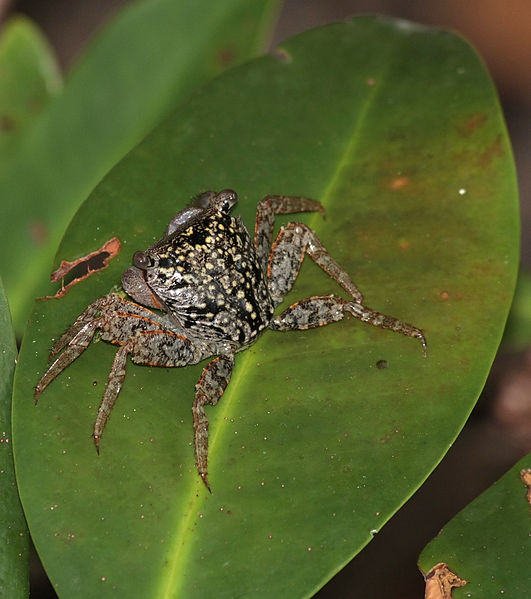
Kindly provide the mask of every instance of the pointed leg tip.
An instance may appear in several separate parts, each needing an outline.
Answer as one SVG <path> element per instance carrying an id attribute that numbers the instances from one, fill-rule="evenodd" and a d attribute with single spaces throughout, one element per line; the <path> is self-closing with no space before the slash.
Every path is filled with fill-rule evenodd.
<path id="1" fill-rule="evenodd" d="M 210 493 L 212 493 L 211 489 L 206 472 L 201 472 L 200 475 L 201 478 L 206 487 Z"/>
<path id="2" fill-rule="evenodd" d="M 98 456 L 100 455 L 100 441 L 101 437 L 98 435 L 93 435 L 96 452 L 97 452 Z"/>
<path id="3" fill-rule="evenodd" d="M 422 345 L 423 353 L 424 357 L 427 357 L 427 342 L 425 337 L 424 334 L 421 334 L 420 338 Z"/>

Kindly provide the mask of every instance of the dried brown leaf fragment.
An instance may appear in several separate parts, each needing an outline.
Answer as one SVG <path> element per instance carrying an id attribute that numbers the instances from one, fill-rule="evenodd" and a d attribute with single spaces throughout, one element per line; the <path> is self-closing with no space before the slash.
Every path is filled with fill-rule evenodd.
<path id="1" fill-rule="evenodd" d="M 62 261 L 58 269 L 53 272 L 50 277 L 52 282 L 62 280 L 61 288 L 52 296 L 47 296 L 43 298 L 38 298 L 44 300 L 62 297 L 74 285 L 90 276 L 96 272 L 107 268 L 110 260 L 118 254 L 121 248 L 121 243 L 118 237 L 114 237 L 104 243 L 102 247 L 88 254 L 73 261 Z M 69 274 L 72 278 L 65 286 L 64 279 Z"/>
<path id="2" fill-rule="evenodd" d="M 439 563 L 432 568 L 425 576 L 425 599 L 451 599 L 452 595 L 452 589 L 458 587 L 464 586 L 468 582 L 461 578 L 451 571 L 445 563 Z"/>

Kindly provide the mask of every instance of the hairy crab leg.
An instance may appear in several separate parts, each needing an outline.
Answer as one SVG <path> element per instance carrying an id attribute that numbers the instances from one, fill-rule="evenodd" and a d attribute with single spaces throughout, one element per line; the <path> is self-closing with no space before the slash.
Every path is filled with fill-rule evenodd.
<path id="1" fill-rule="evenodd" d="M 260 201 L 257 208 L 254 239 L 254 243 L 263 271 L 266 272 L 271 246 L 275 216 L 278 214 L 287 214 L 305 212 L 319 212 L 324 216 L 326 211 L 320 202 L 305 197 L 293 196 L 269 195 Z"/>
<path id="2" fill-rule="evenodd" d="M 95 422 L 93 432 L 94 444 L 99 455 L 99 447 L 102 434 L 115 402 L 119 394 L 125 378 L 126 372 L 126 361 L 128 353 L 131 351 L 131 345 L 128 342 L 120 347 L 116 353 L 108 378 L 105 389 Z"/>
<path id="3" fill-rule="evenodd" d="M 54 345 L 51 350 L 49 358 L 50 360 L 67 346 L 85 325 L 91 322 L 100 314 L 104 315 L 114 313 L 119 313 L 123 315 L 133 315 L 151 320 L 157 316 L 150 310 L 114 294 L 108 294 L 95 301 L 91 304 L 80 314 L 76 320 L 58 340 Z"/>
<path id="4" fill-rule="evenodd" d="M 298 275 L 305 254 L 309 255 L 315 263 L 334 279 L 358 304 L 363 301 L 361 292 L 348 274 L 329 254 L 315 234 L 309 227 L 301 223 L 292 222 L 281 228 L 272 248 L 268 266 L 269 289 L 275 306 L 279 304 L 291 289 Z"/>
<path id="5" fill-rule="evenodd" d="M 49 357 L 50 360 L 72 342 L 72 341 L 85 326 L 95 319 L 98 313 L 102 311 L 107 306 L 111 304 L 114 296 L 110 295 L 107 295 L 95 301 L 86 308 L 83 313 L 79 315 L 77 319 L 57 341 L 51 349 Z"/>
<path id="6" fill-rule="evenodd" d="M 160 329 L 161 325 L 155 320 L 156 314 L 146 308 L 124 299 L 117 295 L 110 294 L 93 302 L 76 320 L 59 339 L 52 348 L 49 359 L 55 358 L 36 386 L 34 398 L 36 403 L 41 392 L 68 366 L 88 347 L 97 329 L 102 329 L 102 339 L 115 343 L 123 344 L 134 334 L 137 329 Z M 116 323 L 117 318 L 120 324 Z"/>
<path id="7" fill-rule="evenodd" d="M 152 329 L 139 331 L 118 349 L 112 365 L 94 426 L 93 436 L 95 445 L 98 452 L 101 438 L 106 424 L 122 387 L 126 374 L 126 365 L 128 353 L 134 363 L 152 366 L 169 367 L 177 367 L 198 362 L 203 358 L 203 352 L 199 351 L 188 339 L 172 331 L 159 329 Z M 160 326 L 160 324 L 152 321 L 152 325 Z M 136 315 L 132 315 L 133 318 L 141 318 Z"/>
<path id="8" fill-rule="evenodd" d="M 97 329 L 101 327 L 101 319 L 95 319 L 89 322 L 85 322 L 82 328 L 68 341 L 68 348 L 55 359 L 35 387 L 34 400 L 37 403 L 40 393 L 68 366 L 85 351 L 92 339 Z"/>
<path id="9" fill-rule="evenodd" d="M 281 229 L 272 248 L 268 267 L 269 291 L 276 307 L 291 289 L 298 274 L 306 253 L 344 289 L 350 294 L 354 301 L 348 301 L 332 295 L 308 298 L 294 304 L 270 323 L 270 327 L 277 330 L 312 328 L 341 320 L 346 312 L 363 321 L 378 327 L 392 330 L 408 336 L 420 339 L 425 356 L 427 349 L 426 340 L 422 330 L 396 318 L 379 313 L 362 304 L 362 295 L 350 277 L 344 270 L 328 253 L 314 232 L 302 223 L 289 223 Z"/>
<path id="10" fill-rule="evenodd" d="M 427 342 L 424 334 L 422 330 L 410 324 L 391 316 L 385 315 L 359 303 L 348 302 L 344 309 L 356 318 L 377 327 L 391 330 L 420 340 L 422 345 L 424 356 L 427 356 Z"/>
<path id="11" fill-rule="evenodd" d="M 350 302 L 333 295 L 310 297 L 295 303 L 288 308 L 280 315 L 274 318 L 270 324 L 270 328 L 281 331 L 290 330 L 304 330 L 329 324 L 341 320 L 347 313 L 362 321 L 378 327 L 391 330 L 420 340 L 423 348 L 423 354 L 427 355 L 427 343 L 423 331 L 412 325 L 393 317 L 382 314 L 356 302 Z"/>
<path id="12" fill-rule="evenodd" d="M 211 491 L 207 475 L 208 447 L 208 437 L 209 423 L 204 409 L 205 405 L 216 405 L 223 394 L 230 380 L 234 363 L 234 356 L 219 356 L 209 363 L 204 369 L 201 376 L 196 385 L 196 394 L 192 408 L 194 428 L 195 462 L 197 470 L 208 490 Z"/>

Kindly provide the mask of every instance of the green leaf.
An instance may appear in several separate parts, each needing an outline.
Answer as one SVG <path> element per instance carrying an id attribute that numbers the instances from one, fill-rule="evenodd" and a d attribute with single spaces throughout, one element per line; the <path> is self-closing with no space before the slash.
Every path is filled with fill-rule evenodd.
<path id="1" fill-rule="evenodd" d="M 512 306 L 507 323 L 503 339 L 503 346 L 505 350 L 521 351 L 531 346 L 531 273 L 521 269 L 519 274 Z"/>
<path id="2" fill-rule="evenodd" d="M 255 55 L 261 47 L 270 27 L 276 0 L 262 0 L 251 2 L 244 0 L 208 0 L 196 3 L 172 0 L 152 0 L 131 3 L 102 31 L 69 76 L 63 94 L 50 104 L 22 141 L 18 152 L 0 156 L 1 222 L 10 224 L 0 239 L 0 268 L 11 305 L 16 331 L 20 332 L 25 325 L 32 299 L 42 293 L 59 240 L 76 209 L 105 173 L 180 101 L 196 87 L 230 66 Z"/>
<path id="3" fill-rule="evenodd" d="M 52 51 L 47 42 L 34 24 L 26 18 L 17 16 L 12 18 L 3 25 L 0 37 L 0 155 L 4 159 L 15 151 L 15 145 L 23 132 L 33 124 L 50 99 L 59 94 L 62 86 L 60 73 Z"/>
<path id="4" fill-rule="evenodd" d="M 426 546 L 419 558 L 419 566 L 425 573 L 438 563 L 444 562 L 460 577 L 468 581 L 462 588 L 454 590 L 453 599 L 469 597 L 478 599 L 502 596 L 512 599 L 518 599 L 527 595 L 531 584 L 529 564 L 531 555 L 531 544 L 529 530 L 531 492 L 522 479 L 522 474 L 525 469 L 531 470 L 531 455 L 527 455 L 497 482 L 465 508 L 446 525 L 436 538 Z"/>
<path id="5" fill-rule="evenodd" d="M 464 41 L 450 33 L 389 19 L 362 18 L 312 31 L 287 42 L 275 55 L 258 59 L 230 71 L 201 90 L 111 171 L 75 216 L 56 258 L 70 261 L 97 249 L 117 235 L 124 247 L 108 268 L 75 285 L 62 299 L 37 303 L 24 341 L 16 385 L 16 458 L 23 502 L 38 551 L 61 596 L 194 597 L 308 597 L 368 543 L 372 537 L 425 480 L 461 430 L 482 388 L 501 337 L 514 287 L 518 261 L 518 215 L 514 165 L 496 94 L 480 60 Z M 178 369 L 160 369 L 129 365 L 126 381 L 105 433 L 99 458 L 89 436 L 116 347 L 96 342 L 43 393 L 37 407 L 32 406 L 32 389 L 44 371 L 49 347 L 90 302 L 115 288 L 134 251 L 149 246 L 162 235 L 169 220 L 199 191 L 231 187 L 239 192 L 238 212 L 252 229 L 257 202 L 269 193 L 305 195 L 323 201 L 328 215 L 295 215 L 313 227 L 326 247 L 359 285 L 369 306 L 423 327 L 429 342 L 427 359 L 417 341 L 352 320 L 314 330 L 284 333 L 269 331 L 237 358 L 232 380 L 219 405 L 210 409 L 209 495 L 194 468 L 191 414 L 194 386 L 205 364 Z M 287 302 L 340 289 L 307 259 Z"/>
<path id="6" fill-rule="evenodd" d="M 28 555 L 28 532 L 17 490 L 13 459 L 11 425 L 11 403 L 15 365 L 17 357 L 17 349 L 9 309 L 1 281 L 0 282 L 0 478 L 0 595 L 7 598 L 16 599 L 28 597 L 29 592 Z"/>

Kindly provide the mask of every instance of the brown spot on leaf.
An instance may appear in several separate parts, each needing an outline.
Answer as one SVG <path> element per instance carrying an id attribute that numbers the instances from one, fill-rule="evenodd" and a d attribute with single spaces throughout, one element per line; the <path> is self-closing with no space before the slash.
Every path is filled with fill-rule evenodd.
<path id="1" fill-rule="evenodd" d="M 44 245 L 47 239 L 47 230 L 45 224 L 39 221 L 32 221 L 29 226 L 30 231 L 30 235 L 34 243 L 38 246 Z"/>
<path id="2" fill-rule="evenodd" d="M 61 280 L 61 287 L 55 295 L 37 299 L 49 299 L 62 297 L 74 285 L 90 276 L 96 272 L 107 268 L 110 260 L 118 254 L 121 248 L 121 242 L 116 236 L 108 241 L 99 249 L 73 261 L 62 261 L 58 269 L 51 274 L 51 281 L 54 282 Z M 65 277 L 68 275 L 70 279 L 65 286 Z"/>
<path id="3" fill-rule="evenodd" d="M 235 62 L 237 54 L 234 47 L 230 46 L 226 46 L 222 48 L 217 52 L 217 60 L 218 64 L 222 67 L 227 67 L 231 65 Z"/>
<path id="4" fill-rule="evenodd" d="M 482 152 L 478 155 L 477 166 L 484 167 L 488 165 L 492 162 L 493 158 L 502 156 L 503 152 L 501 140 L 501 136 L 498 135 L 492 144 L 489 146 Z"/>
<path id="5" fill-rule="evenodd" d="M 522 481 L 527 488 L 527 500 L 530 506 L 531 506 L 531 468 L 525 468 L 520 471 L 520 477 Z"/>
<path id="6" fill-rule="evenodd" d="M 393 179 L 389 184 L 389 188 L 393 190 L 398 190 L 403 188 L 408 185 L 410 181 L 408 177 L 404 176 L 400 176 Z"/>
<path id="7" fill-rule="evenodd" d="M 15 130 L 16 128 L 16 124 L 14 119 L 8 115 L 4 114 L 3 114 L 1 115 L 0 116 L 0 130 L 6 132 L 11 132 Z"/>
<path id="8" fill-rule="evenodd" d="M 474 115 L 468 118 L 466 122 L 459 127 L 459 132 L 463 137 L 467 137 L 471 135 L 474 131 L 485 124 L 488 118 L 487 114 L 482 113 Z"/>
<path id="9" fill-rule="evenodd" d="M 425 576 L 425 599 L 451 599 L 452 595 L 452 589 L 458 587 L 464 586 L 468 582 L 461 578 L 451 571 L 445 563 L 439 563 L 430 570 Z"/>

